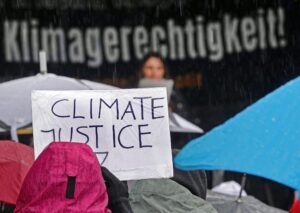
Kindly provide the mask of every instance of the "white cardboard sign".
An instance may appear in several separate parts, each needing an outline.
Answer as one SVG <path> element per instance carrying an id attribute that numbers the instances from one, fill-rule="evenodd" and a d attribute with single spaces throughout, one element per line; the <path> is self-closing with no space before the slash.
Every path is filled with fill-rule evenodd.
<path id="1" fill-rule="evenodd" d="M 70 91 L 32 91 L 32 105 L 34 146 L 35 158 L 39 155 L 47 145 L 53 141 L 60 141 L 81 142 L 89 145 L 97 156 L 100 164 L 108 168 L 121 180 L 131 180 L 153 178 L 164 178 L 173 176 L 173 168 L 171 150 L 167 97 L 165 88 L 153 88 L 149 89 L 104 90 Z"/>

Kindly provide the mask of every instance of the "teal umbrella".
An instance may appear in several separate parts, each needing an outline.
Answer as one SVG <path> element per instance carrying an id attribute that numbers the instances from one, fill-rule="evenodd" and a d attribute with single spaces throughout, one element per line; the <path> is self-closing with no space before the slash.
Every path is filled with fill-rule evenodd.
<path id="1" fill-rule="evenodd" d="M 187 170 L 201 169 L 210 170 L 220 169 L 225 170 L 247 173 L 267 178 L 296 189 L 300 189 L 300 94 L 300 78 L 298 77 L 261 99 L 221 125 L 199 138 L 193 140 L 185 146 L 175 159 L 175 166 L 180 169 Z"/>

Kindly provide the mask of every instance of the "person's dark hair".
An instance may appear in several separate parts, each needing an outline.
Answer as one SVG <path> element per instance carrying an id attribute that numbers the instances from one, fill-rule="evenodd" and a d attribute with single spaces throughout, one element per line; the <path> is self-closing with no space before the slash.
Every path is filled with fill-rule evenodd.
<path id="1" fill-rule="evenodd" d="M 155 52 L 149 52 L 149 53 L 145 55 L 141 61 L 138 72 L 138 79 L 144 78 L 143 77 L 143 69 L 144 65 L 148 59 L 152 57 L 157 58 L 161 60 L 164 66 L 164 72 L 165 70 L 164 77 L 165 78 L 167 79 L 170 78 L 168 70 L 168 68 L 165 61 L 161 55 L 159 53 Z"/>

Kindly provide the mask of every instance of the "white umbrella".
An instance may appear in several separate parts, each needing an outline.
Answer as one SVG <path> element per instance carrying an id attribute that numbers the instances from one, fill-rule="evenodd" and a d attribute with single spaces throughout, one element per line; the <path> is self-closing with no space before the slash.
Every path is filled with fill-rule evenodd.
<path id="1" fill-rule="evenodd" d="M 66 77 L 48 73 L 44 74 L 36 74 L 38 75 L 17 79 L 0 84 L 0 132 L 10 129 L 13 139 L 17 139 L 16 130 L 24 127 L 30 125 L 32 121 L 31 108 L 31 90 L 86 90 L 119 89 L 116 87 L 100 83 L 91 81 Z M 203 133 L 202 129 L 173 112 L 169 112 L 170 120 L 170 132 Z"/>
<path id="2" fill-rule="evenodd" d="M 204 131 L 199 127 L 187 120 L 177 114 L 173 112 L 169 112 L 170 131 L 172 132 L 189 133 L 204 133 Z"/>
<path id="3" fill-rule="evenodd" d="M 8 128 L 11 128 L 11 133 L 14 139 L 17 139 L 16 134 L 16 129 L 21 128 L 28 125 L 32 123 L 31 106 L 31 90 L 74 90 L 105 89 L 116 89 L 117 87 L 110 86 L 105 84 L 99 83 L 94 82 L 86 80 L 80 80 L 72 78 L 57 75 L 53 74 L 36 74 L 38 75 L 18 79 L 6 82 L 0 84 L 0 129 L 4 130 Z"/>

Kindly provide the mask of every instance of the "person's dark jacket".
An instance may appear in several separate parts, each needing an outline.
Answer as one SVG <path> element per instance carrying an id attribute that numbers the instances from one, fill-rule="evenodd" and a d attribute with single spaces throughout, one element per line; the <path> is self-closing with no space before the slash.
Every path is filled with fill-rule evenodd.
<path id="1" fill-rule="evenodd" d="M 108 207 L 112 212 L 113 213 L 133 213 L 133 211 L 131 207 L 129 202 L 129 198 L 128 189 L 126 184 L 122 182 L 110 172 L 107 168 L 103 167 L 102 168 L 102 174 L 105 181 L 106 186 L 109 199 L 108 206 Z"/>
<path id="2" fill-rule="evenodd" d="M 190 113 L 190 109 L 187 104 L 187 102 L 184 97 L 180 90 L 174 88 L 172 91 L 171 97 L 169 103 L 170 107 L 172 111 L 178 114 L 186 119 L 190 119 L 191 117 Z"/>
<path id="3" fill-rule="evenodd" d="M 172 178 L 171 179 L 190 190 L 191 193 L 205 200 L 206 199 L 207 185 L 207 180 L 205 171 L 202 170 L 188 171 L 179 170 L 174 167 L 174 177 Z M 174 149 L 172 150 L 173 158 L 174 158 L 179 151 L 179 150 Z"/>

